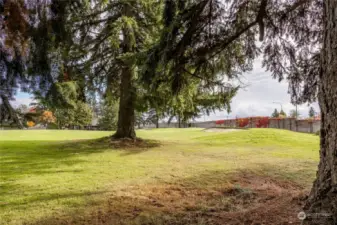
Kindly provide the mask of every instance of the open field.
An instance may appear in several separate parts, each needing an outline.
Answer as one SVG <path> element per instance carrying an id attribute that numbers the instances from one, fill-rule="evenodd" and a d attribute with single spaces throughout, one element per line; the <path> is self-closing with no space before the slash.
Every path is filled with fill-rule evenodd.
<path id="1" fill-rule="evenodd" d="M 282 130 L 266 129 L 255 129 L 224 133 L 206 132 L 200 129 L 155 129 L 138 131 L 138 136 L 146 140 L 133 143 L 124 141 L 116 142 L 106 138 L 112 132 L 86 131 L 58 131 L 54 130 L 28 131 L 0 131 L 0 224 L 44 224 L 48 225 L 61 224 L 251 224 L 255 222 L 267 224 L 300 224 L 297 215 L 314 178 L 318 161 L 319 137 L 311 134 L 305 134 Z"/>

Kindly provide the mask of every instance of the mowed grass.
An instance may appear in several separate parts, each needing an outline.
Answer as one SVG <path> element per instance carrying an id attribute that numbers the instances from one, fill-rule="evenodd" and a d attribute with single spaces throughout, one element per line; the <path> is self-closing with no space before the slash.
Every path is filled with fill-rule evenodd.
<path id="1" fill-rule="evenodd" d="M 183 224 L 191 223 L 208 224 L 213 222 L 201 213 L 214 210 L 223 211 L 240 211 L 245 204 L 240 201 L 240 207 L 227 208 L 234 202 L 225 196 L 223 190 L 234 185 L 241 187 L 237 177 L 262 177 L 274 181 L 290 182 L 304 190 L 309 190 L 314 179 L 319 155 L 319 137 L 314 135 L 274 129 L 252 129 L 225 133 L 205 132 L 201 129 L 155 129 L 137 131 L 138 136 L 145 140 L 141 146 L 133 145 L 117 145 L 106 138 L 112 132 L 88 131 L 62 131 L 52 130 L 0 131 L 0 224 L 157 224 L 161 223 L 174 224 L 184 220 Z M 205 198 L 211 191 L 215 197 Z M 222 198 L 221 202 L 214 202 L 217 198 Z"/>

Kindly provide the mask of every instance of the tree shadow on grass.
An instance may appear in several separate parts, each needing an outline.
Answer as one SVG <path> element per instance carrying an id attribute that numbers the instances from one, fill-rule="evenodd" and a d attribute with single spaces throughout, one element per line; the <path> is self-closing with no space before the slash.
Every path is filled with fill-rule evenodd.
<path id="1" fill-rule="evenodd" d="M 248 170 L 241 170 L 227 174 L 222 171 L 211 171 L 188 178 L 173 180 L 171 182 L 155 183 L 130 187 L 118 193 L 110 194 L 104 201 L 89 205 L 83 211 L 61 216 L 57 215 L 37 221 L 33 225 L 84 224 L 105 224 L 191 224 L 286 224 L 290 222 L 294 224 L 300 224 L 296 216 L 300 209 L 303 201 L 301 188 L 296 184 L 288 180 L 278 179 Z"/>
<path id="2" fill-rule="evenodd" d="M 109 137 L 104 137 L 104 138 L 85 140 L 61 141 L 24 141 L 20 142 L 12 141 L 8 141 L 0 142 L 0 152 L 1 156 L 0 171 L 1 171 L 0 176 L 4 178 L 8 177 L 12 178 L 18 176 L 33 174 L 39 174 L 50 173 L 52 172 L 47 170 L 63 164 L 69 166 L 87 161 L 79 158 L 77 156 L 92 154 L 108 151 L 120 151 L 122 156 L 141 153 L 161 145 L 158 141 L 150 140 L 144 140 L 140 139 L 134 140 L 123 139 L 119 140 L 113 140 Z M 56 171 L 60 173 L 64 171 Z"/>
<path id="3" fill-rule="evenodd" d="M 83 152 L 90 153 L 95 153 L 102 150 L 118 150 L 122 152 L 121 156 L 122 155 L 130 155 L 140 153 L 148 150 L 152 148 L 158 147 L 161 145 L 159 141 L 155 140 L 143 139 L 138 138 L 136 139 L 114 139 L 110 137 L 104 137 L 102 138 L 82 141 L 73 141 L 72 143 L 68 143 L 63 146 L 65 150 L 70 151 L 74 154 Z"/>
<path id="4" fill-rule="evenodd" d="M 122 151 L 121 156 L 125 156 L 142 153 L 152 148 L 158 147 L 162 145 L 161 144 L 158 140 L 142 139 L 138 138 L 133 140 L 129 139 L 109 139 L 108 141 L 110 146 L 111 146 L 115 149 L 121 149 Z"/>
<path id="5" fill-rule="evenodd" d="M 128 140 L 112 140 L 108 136 L 103 138 L 88 140 L 60 141 L 4 141 L 0 142 L 0 199 L 0 206 L 9 205 L 3 199 L 9 199 L 18 195 L 23 191 L 28 193 L 33 187 L 20 182 L 20 179 L 30 179 L 26 177 L 34 176 L 32 179 L 38 179 L 38 176 L 45 176 L 63 173 L 79 174 L 83 173 L 83 169 L 73 168 L 66 168 L 77 164 L 86 163 L 87 159 L 82 156 L 99 153 L 106 151 L 120 151 L 120 155 L 124 156 L 141 153 L 155 147 L 159 146 L 159 142 L 148 140 L 138 140 L 134 141 Z M 40 190 L 31 190 L 40 195 Z M 13 203 L 18 205 L 23 203 Z"/>

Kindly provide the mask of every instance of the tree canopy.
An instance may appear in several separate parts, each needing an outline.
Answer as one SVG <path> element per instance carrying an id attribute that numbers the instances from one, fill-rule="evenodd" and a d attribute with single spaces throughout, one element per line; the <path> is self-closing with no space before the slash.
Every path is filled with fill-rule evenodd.
<path id="1" fill-rule="evenodd" d="M 232 1 L 220 1 L 210 0 L 188 1 L 183 4 L 167 0 L 165 6 L 165 26 L 159 43 L 151 51 L 143 78 L 153 84 L 153 79 L 160 81 L 168 77 L 167 70 L 171 71 L 172 89 L 179 90 L 186 82 L 186 78 L 191 76 L 201 78 L 207 86 L 214 86 L 221 83 L 222 74 L 230 78 L 234 78 L 251 68 L 253 59 L 262 54 L 264 67 L 272 72 L 272 76 L 281 80 L 285 78 L 289 80 L 289 89 L 294 103 L 315 100 L 317 95 L 317 84 L 319 68 L 319 48 L 322 35 L 322 1 L 274 1 L 260 0 L 250 1 L 246 0 Z M 166 65 L 164 71 L 160 65 Z M 257 37 L 262 44 L 257 44 Z"/>
<path id="2" fill-rule="evenodd" d="M 301 115 L 300 114 L 297 110 L 293 109 L 291 111 L 290 109 L 289 116 L 292 118 L 297 118 Z"/>
<path id="3" fill-rule="evenodd" d="M 274 109 L 274 111 L 271 116 L 271 117 L 276 118 L 278 118 L 280 114 L 279 113 L 277 109 Z"/>
<path id="4" fill-rule="evenodd" d="M 287 115 L 283 110 L 282 108 L 280 112 L 279 111 L 279 116 L 286 117 Z"/>
<path id="5" fill-rule="evenodd" d="M 309 113 L 308 114 L 310 118 L 312 118 L 316 116 L 316 114 L 315 109 L 311 106 L 309 109 Z"/>

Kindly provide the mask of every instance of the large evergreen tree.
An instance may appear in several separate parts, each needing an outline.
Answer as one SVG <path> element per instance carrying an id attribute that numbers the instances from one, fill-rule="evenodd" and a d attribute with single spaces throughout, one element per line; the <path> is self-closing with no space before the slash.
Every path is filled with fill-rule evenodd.
<path id="1" fill-rule="evenodd" d="M 86 10 L 82 11 L 77 15 L 79 19 L 75 20 L 74 28 L 78 31 L 79 37 L 76 43 L 82 47 L 85 46 L 82 52 L 83 57 L 78 65 L 84 68 L 89 67 L 92 73 L 88 78 L 94 89 L 101 91 L 103 98 L 115 98 L 119 99 L 119 112 L 117 130 L 114 136 L 116 138 L 135 138 L 136 136 L 134 128 L 135 124 L 135 115 L 137 92 L 137 75 L 140 68 L 139 62 L 146 56 L 142 53 L 155 41 L 156 31 L 159 26 L 160 10 L 160 1 L 148 0 L 141 1 L 133 0 L 118 0 L 116 1 L 92 1 L 92 4 L 87 6 Z"/>
<path id="2" fill-rule="evenodd" d="M 153 78 L 151 71 L 147 70 L 146 64 L 151 64 L 153 58 L 157 53 L 152 53 L 152 47 L 163 45 L 157 40 L 160 35 L 159 31 L 164 24 L 160 21 L 163 9 L 162 1 L 148 0 L 120 0 L 104 2 L 94 0 L 91 5 L 79 13 L 74 21 L 74 29 L 78 32 L 75 43 L 79 45 L 83 56 L 76 65 L 77 68 L 90 68 L 91 73 L 88 77 L 88 88 L 99 92 L 103 98 L 114 98 L 119 100 L 119 112 L 117 129 L 114 138 L 135 138 L 135 110 L 139 112 L 155 112 L 155 120 L 173 114 L 187 120 L 196 116 L 201 111 L 210 111 L 216 109 L 228 108 L 229 102 L 238 89 L 238 85 L 234 85 L 223 81 L 221 76 L 204 82 L 197 77 L 189 75 L 195 68 L 191 67 L 182 74 L 181 79 L 176 79 L 176 74 L 181 72 L 171 70 L 172 65 L 160 64 L 162 78 Z M 228 58 L 226 53 L 220 60 L 213 62 L 211 70 L 204 71 L 208 73 L 215 73 L 226 70 L 232 62 Z M 232 53 L 238 57 L 235 64 L 245 70 L 250 68 L 238 58 L 243 54 L 239 43 Z M 181 1 L 177 6 L 182 10 L 186 5 Z M 237 76 L 237 71 L 230 71 L 232 77 Z M 167 16 L 164 10 L 164 19 Z M 177 87 L 171 90 L 170 86 Z"/>

